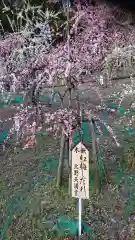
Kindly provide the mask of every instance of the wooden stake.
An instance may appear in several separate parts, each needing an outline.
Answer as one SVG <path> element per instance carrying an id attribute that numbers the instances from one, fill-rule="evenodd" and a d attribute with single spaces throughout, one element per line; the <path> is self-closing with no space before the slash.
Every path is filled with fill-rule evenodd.
<path id="1" fill-rule="evenodd" d="M 90 124 L 92 136 L 92 148 L 93 158 L 95 166 L 95 180 L 96 190 L 100 191 L 100 181 L 99 172 L 98 163 L 97 152 L 96 143 L 96 139 L 94 127 L 92 120 L 91 119 Z"/>
<path id="2" fill-rule="evenodd" d="M 71 147 L 71 143 L 69 139 L 69 178 L 68 191 L 69 195 L 71 195 L 71 176 L 72 178 L 71 173 L 71 166 L 72 156 Z"/>
<path id="3" fill-rule="evenodd" d="M 62 131 L 61 137 L 60 152 L 60 156 L 58 165 L 57 178 L 57 188 L 59 188 L 61 183 L 62 173 L 62 169 L 64 160 L 64 156 L 65 142 L 65 135 L 63 129 Z"/>

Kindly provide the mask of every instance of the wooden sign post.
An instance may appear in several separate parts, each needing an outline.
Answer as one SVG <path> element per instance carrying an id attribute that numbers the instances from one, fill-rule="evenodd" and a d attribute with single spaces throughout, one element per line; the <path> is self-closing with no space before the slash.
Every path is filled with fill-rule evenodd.
<path id="1" fill-rule="evenodd" d="M 79 200 L 79 236 L 81 236 L 82 228 L 81 230 L 82 222 L 82 199 L 89 199 L 89 152 L 85 146 L 80 142 L 73 148 L 72 153 L 72 197 L 80 199 Z"/>

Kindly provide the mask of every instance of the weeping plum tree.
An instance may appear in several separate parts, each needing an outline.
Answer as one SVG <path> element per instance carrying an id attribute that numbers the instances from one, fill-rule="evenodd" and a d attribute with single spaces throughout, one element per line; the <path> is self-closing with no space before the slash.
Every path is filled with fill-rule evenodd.
<path id="1" fill-rule="evenodd" d="M 64 41 L 53 48 L 52 43 L 52 30 L 48 21 L 36 22 L 39 32 L 34 32 L 33 25 L 29 24 L 21 31 L 12 33 L 4 40 L 0 42 L 0 65 L 1 69 L 0 74 L 1 93 L 2 97 L 6 96 L 10 96 L 14 93 L 22 93 L 25 101 L 19 106 L 15 107 L 17 112 L 13 118 L 13 126 L 10 130 L 10 135 L 16 133 L 17 137 L 17 141 L 22 141 L 25 147 L 33 147 L 36 142 L 35 134 L 44 127 L 47 132 L 55 133 L 62 130 L 62 146 L 65 136 L 71 140 L 73 131 L 78 129 L 81 134 L 81 126 L 80 113 L 82 108 L 84 109 L 89 122 L 94 122 L 96 118 L 89 106 L 82 106 L 81 102 L 79 98 L 78 90 L 81 84 L 85 81 L 85 77 L 89 76 L 89 81 L 91 80 L 93 72 L 102 70 L 104 59 L 109 50 L 113 49 L 115 45 L 125 45 L 134 42 L 134 29 L 130 29 L 125 38 L 125 30 L 117 25 L 112 13 L 112 9 L 104 5 L 99 5 L 95 7 L 91 6 L 75 13 L 73 17 L 70 17 L 70 9 L 67 3 L 64 6 L 64 13 L 66 17 L 66 29 L 67 33 Z M 52 97 L 48 101 L 48 105 L 41 104 L 39 100 L 44 91 Z M 52 101 L 57 94 L 60 100 L 60 104 L 59 109 L 53 109 Z M 58 186 L 60 183 L 63 145 L 61 150 L 60 159 L 60 167 L 58 171 Z M 105 124 L 106 127 L 118 145 L 117 140 L 111 128 Z M 100 89 L 94 86 L 93 90 L 100 96 Z M 72 95 L 74 92 L 76 100 L 75 105 L 72 102 Z M 103 124 L 105 123 L 99 119 L 97 120 Z M 101 110 L 102 106 L 102 101 L 100 106 L 98 106 Z M 66 98 L 67 104 L 64 103 Z"/>

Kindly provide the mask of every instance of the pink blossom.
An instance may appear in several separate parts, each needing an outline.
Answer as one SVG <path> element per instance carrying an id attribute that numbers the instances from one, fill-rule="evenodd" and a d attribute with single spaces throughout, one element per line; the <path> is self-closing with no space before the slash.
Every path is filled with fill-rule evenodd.
<path id="1" fill-rule="evenodd" d="M 14 50 L 15 49 L 22 47 L 20 46 L 23 45 L 24 41 L 22 37 L 18 34 L 10 34 L 5 40 L 1 41 L 0 42 L 0 57 L 6 57 L 10 55 Z"/>

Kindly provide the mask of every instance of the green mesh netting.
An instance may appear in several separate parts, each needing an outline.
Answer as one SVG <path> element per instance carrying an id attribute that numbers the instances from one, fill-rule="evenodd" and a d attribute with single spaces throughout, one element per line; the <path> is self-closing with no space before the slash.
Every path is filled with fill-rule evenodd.
<path id="1" fill-rule="evenodd" d="M 66 217 L 62 216 L 61 215 L 58 219 L 58 221 L 56 225 L 54 226 L 53 230 L 57 231 L 57 233 L 59 236 L 68 235 L 72 236 L 76 236 L 78 231 L 78 227 L 77 222 L 70 219 Z"/>
<path id="2" fill-rule="evenodd" d="M 5 95 L 5 101 L 2 96 L 1 98 L 2 100 L 0 102 L 0 108 L 3 108 L 8 107 L 14 105 L 20 105 L 23 101 L 23 97 L 19 95 L 11 95 L 6 97 Z"/>
<path id="3" fill-rule="evenodd" d="M 4 108 L 5 106 L 6 105 L 7 105 L 4 101 L 0 101 L 0 108 Z"/>
<path id="4" fill-rule="evenodd" d="M 16 96 L 11 98 L 10 102 L 11 106 L 12 104 L 15 105 L 20 105 L 23 101 L 23 97 L 19 95 Z"/>
<path id="5" fill-rule="evenodd" d="M 50 134 L 47 132 L 38 132 L 36 133 L 35 134 L 35 135 L 44 136 L 46 136 Z"/>
<path id="6" fill-rule="evenodd" d="M 69 219 L 69 218 L 64 216 L 60 216 L 58 219 L 58 221 L 56 225 L 54 226 L 53 230 L 57 232 L 57 234 L 59 237 L 62 236 L 78 236 L 78 232 L 79 230 L 78 228 L 79 224 L 77 220 Z M 83 221 L 82 223 L 82 228 L 84 232 L 86 232 L 89 236 L 94 234 L 95 230 L 86 225 Z"/>
<path id="7" fill-rule="evenodd" d="M 6 129 L 5 131 L 1 132 L 0 135 L 0 144 L 2 144 L 7 137 L 8 137 L 9 133 Z"/>
<path id="8" fill-rule="evenodd" d="M 83 134 L 82 135 L 83 143 L 86 144 L 90 144 L 91 142 L 91 136 L 89 132 L 89 123 L 85 122 L 83 122 L 82 125 L 82 130 Z M 79 130 L 77 131 L 73 134 L 73 139 L 72 140 L 74 144 L 78 144 L 80 141 L 80 135 Z"/>
<path id="9" fill-rule="evenodd" d="M 46 103 L 46 104 L 50 103 L 50 99 L 51 99 L 49 95 L 41 95 L 38 97 L 38 101 L 41 103 Z"/>

